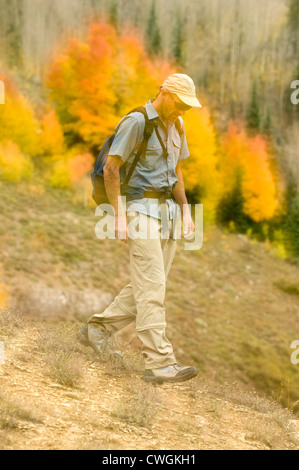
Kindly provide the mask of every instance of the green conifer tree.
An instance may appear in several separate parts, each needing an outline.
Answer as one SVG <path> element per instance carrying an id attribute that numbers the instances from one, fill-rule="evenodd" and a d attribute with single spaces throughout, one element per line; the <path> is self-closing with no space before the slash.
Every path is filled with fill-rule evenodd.
<path id="1" fill-rule="evenodd" d="M 216 220 L 218 224 L 229 227 L 232 221 L 237 231 L 244 233 L 249 229 L 252 224 L 251 220 L 244 212 L 244 197 L 242 193 L 242 171 L 239 167 L 236 171 L 235 179 L 236 178 L 234 187 L 232 191 L 223 196 L 223 197 L 220 201 L 216 210 Z"/>
<path id="2" fill-rule="evenodd" d="M 287 197 L 288 201 L 288 207 L 287 216 L 284 227 L 286 236 L 286 246 L 290 254 L 296 257 L 299 257 L 299 194 L 297 185 L 294 182 L 289 185 Z"/>
<path id="3" fill-rule="evenodd" d="M 147 41 L 148 49 L 151 54 L 157 54 L 161 53 L 161 38 L 160 29 L 157 21 L 156 8 L 155 0 L 153 0 L 152 3 L 149 17 L 148 22 L 146 35 L 147 37 Z"/>
<path id="4" fill-rule="evenodd" d="M 297 0 L 289 0 L 288 22 L 288 26 L 291 34 L 291 40 L 292 42 L 294 55 L 298 56 L 299 48 L 299 27 L 298 29 L 299 21 L 299 1 Z"/>
<path id="5" fill-rule="evenodd" d="M 263 125 L 263 131 L 268 134 L 270 134 L 271 133 L 273 128 L 272 127 L 272 121 L 270 108 L 268 105 L 267 110 Z"/>
<path id="6" fill-rule="evenodd" d="M 184 50 L 184 23 L 182 18 L 180 14 L 178 13 L 177 15 L 175 24 L 173 30 L 172 52 L 174 57 L 175 58 L 177 63 L 181 65 L 184 65 L 184 56 L 183 58 Z"/>
<path id="7" fill-rule="evenodd" d="M 11 67 L 16 67 L 19 69 L 21 69 L 23 65 L 23 49 L 22 38 L 23 20 L 24 22 L 23 13 L 23 7 L 22 2 L 8 2 L 6 14 L 6 29 L 5 33 L 7 40 L 7 51 L 8 65 Z"/>
<path id="8" fill-rule="evenodd" d="M 117 29 L 118 27 L 118 5 L 117 0 L 114 0 L 110 8 L 109 13 L 109 23 Z"/>
<path id="9" fill-rule="evenodd" d="M 253 129 L 259 130 L 260 126 L 260 120 L 261 122 L 260 115 L 259 100 L 256 80 L 254 80 L 253 87 L 252 86 L 251 100 L 248 111 L 247 116 L 247 122 L 249 127 Z"/>

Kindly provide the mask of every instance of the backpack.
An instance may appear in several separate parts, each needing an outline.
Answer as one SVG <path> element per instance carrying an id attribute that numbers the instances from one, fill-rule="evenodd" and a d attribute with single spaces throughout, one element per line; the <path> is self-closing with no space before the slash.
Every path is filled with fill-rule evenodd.
<path id="1" fill-rule="evenodd" d="M 127 116 L 135 112 L 139 112 L 143 114 L 145 121 L 144 136 L 136 155 L 124 182 L 121 185 L 121 194 L 127 196 L 129 201 L 131 199 L 143 198 L 143 192 L 135 188 L 129 186 L 129 182 L 135 168 L 141 156 L 145 156 L 149 140 L 152 134 L 154 129 L 162 146 L 165 155 L 167 155 L 167 151 L 157 130 L 158 124 L 157 119 L 149 119 L 145 107 L 138 107 L 129 112 Z M 92 197 L 96 204 L 109 204 L 109 200 L 105 189 L 103 169 L 105 165 L 113 142 L 116 135 L 116 132 L 107 139 L 100 151 L 93 170 L 91 173 L 91 179 L 93 188 Z M 179 119 L 178 118 L 175 124 L 181 136 L 183 132 Z"/>
<path id="2" fill-rule="evenodd" d="M 91 173 L 91 178 L 93 189 L 92 197 L 97 205 L 102 204 L 109 203 L 109 200 L 105 190 L 103 169 L 105 165 L 113 142 L 116 135 L 116 132 L 107 139 L 100 151 L 93 170 Z M 142 113 L 145 119 L 144 137 L 139 148 L 125 181 L 121 186 L 121 194 L 125 193 L 125 189 L 128 185 L 129 181 L 136 166 L 142 154 L 144 156 L 147 149 L 148 141 L 152 134 L 153 130 L 157 125 L 156 119 L 149 120 L 145 107 L 138 107 L 129 112 L 127 115 L 131 114 L 134 112 L 138 112 Z"/>

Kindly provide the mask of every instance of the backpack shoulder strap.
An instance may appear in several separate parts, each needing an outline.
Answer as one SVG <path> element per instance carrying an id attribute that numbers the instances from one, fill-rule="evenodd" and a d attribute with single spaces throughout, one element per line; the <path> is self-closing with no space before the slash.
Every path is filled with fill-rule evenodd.
<path id="1" fill-rule="evenodd" d="M 131 166 L 123 186 L 127 186 L 135 168 L 137 164 L 141 157 L 145 155 L 147 148 L 149 139 L 152 135 L 153 131 L 157 124 L 155 120 L 156 119 L 149 119 L 145 107 L 138 107 L 129 112 L 128 115 L 134 112 L 138 112 L 142 113 L 145 119 L 145 123 L 144 134 L 143 140 L 140 146 L 133 162 Z"/>
<path id="2" fill-rule="evenodd" d="M 151 136 L 154 129 L 155 128 L 157 127 L 157 120 L 156 118 L 152 119 L 149 119 L 148 116 L 147 112 L 145 107 L 137 107 L 130 111 L 127 115 L 131 114 L 135 112 L 139 112 L 143 114 L 145 121 L 144 135 L 144 139 L 150 140 L 149 139 Z"/>
<path id="3" fill-rule="evenodd" d="M 139 112 L 143 114 L 145 117 L 146 118 L 148 119 L 148 117 L 146 109 L 144 106 L 139 106 L 141 107 L 137 107 L 132 110 L 128 113 L 127 114 L 127 115 L 131 114 L 135 112 Z"/>

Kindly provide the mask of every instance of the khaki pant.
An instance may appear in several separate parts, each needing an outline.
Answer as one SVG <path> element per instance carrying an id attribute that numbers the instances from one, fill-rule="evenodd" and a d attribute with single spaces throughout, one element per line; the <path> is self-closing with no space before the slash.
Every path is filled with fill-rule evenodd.
<path id="1" fill-rule="evenodd" d="M 169 220 L 169 238 L 161 238 L 161 221 L 139 213 L 128 213 L 129 231 L 130 237 L 128 242 L 130 254 L 130 264 L 131 282 L 125 286 L 111 304 L 103 313 L 93 315 L 87 322 L 92 323 L 99 323 L 109 330 L 115 332 L 120 330 L 136 320 L 136 332 L 142 343 L 142 353 L 144 357 L 146 370 L 164 367 L 176 363 L 172 346 L 165 334 L 166 325 L 165 316 L 165 301 L 166 281 L 174 258 L 176 247 L 176 241 L 172 239 L 173 222 Z M 130 229 L 130 222 L 137 222 L 141 237 L 134 239 Z M 152 234 L 149 238 L 149 226 Z"/>

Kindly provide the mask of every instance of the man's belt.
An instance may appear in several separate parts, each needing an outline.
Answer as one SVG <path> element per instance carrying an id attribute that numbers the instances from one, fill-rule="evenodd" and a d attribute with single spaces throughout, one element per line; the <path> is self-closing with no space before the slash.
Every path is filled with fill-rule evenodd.
<path id="1" fill-rule="evenodd" d="M 159 191 L 144 191 L 140 188 L 131 187 L 129 186 L 121 185 L 121 194 L 125 196 L 126 196 L 128 202 L 129 201 L 138 199 L 149 198 L 153 198 L 158 199 L 160 203 L 166 201 L 166 199 L 173 199 L 172 190 L 174 189 L 175 185 L 171 188 L 165 190 Z"/>
<path id="2" fill-rule="evenodd" d="M 172 193 L 172 191 L 168 190 L 166 191 L 144 191 L 143 193 L 143 197 L 146 198 L 151 198 L 158 199 L 160 203 L 161 202 L 166 201 L 166 199 L 171 199 L 173 198 Z"/>

